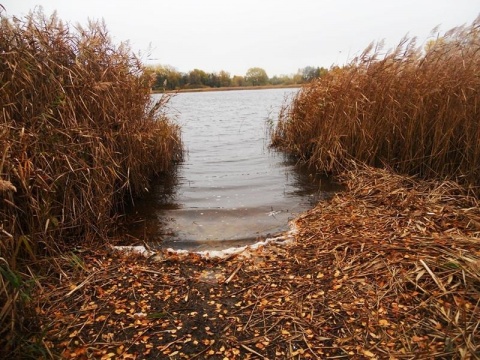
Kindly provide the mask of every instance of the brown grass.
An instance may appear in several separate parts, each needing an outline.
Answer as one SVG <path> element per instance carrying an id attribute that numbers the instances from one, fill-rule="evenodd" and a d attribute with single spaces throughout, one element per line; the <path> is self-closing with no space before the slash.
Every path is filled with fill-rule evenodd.
<path id="1" fill-rule="evenodd" d="M 173 161 L 180 160 L 182 153 L 179 129 L 161 113 L 169 97 L 164 97 L 156 104 L 151 103 L 151 79 L 144 71 L 141 63 L 124 44 L 117 46 L 112 43 L 103 24 L 91 22 L 85 29 L 80 27 L 74 31 L 53 16 L 48 18 L 38 13 L 29 15 L 23 20 L 14 20 L 2 17 L 0 27 L 0 100 L 2 105 L 0 136 L 0 320 L 0 347 L 12 346 L 14 330 L 21 324 L 23 315 L 18 307 L 29 295 L 26 278 L 33 279 L 29 268 L 25 267 L 24 259 L 34 260 L 41 254 L 49 253 L 66 244 L 71 246 L 78 241 L 91 241 L 104 236 L 111 230 L 115 215 L 121 210 L 126 199 L 140 195 L 146 191 L 153 176 L 169 170 Z"/>
<path id="2" fill-rule="evenodd" d="M 279 123 L 273 134 L 273 144 L 281 147 L 313 165 L 320 171 L 340 171 L 352 158 L 372 166 L 388 166 L 399 172 L 427 177 L 453 178 L 478 190 L 480 182 L 480 82 L 480 17 L 472 25 L 454 28 L 424 48 L 417 47 L 414 39 L 403 39 L 397 47 L 381 57 L 381 46 L 371 46 L 344 68 L 332 68 L 327 75 L 304 87 L 290 105 L 284 110 Z"/>

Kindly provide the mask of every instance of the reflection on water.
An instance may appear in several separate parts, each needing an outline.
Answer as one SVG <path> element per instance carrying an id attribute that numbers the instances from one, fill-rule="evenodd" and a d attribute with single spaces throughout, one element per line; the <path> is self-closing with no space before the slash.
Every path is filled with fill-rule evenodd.
<path id="1" fill-rule="evenodd" d="M 128 234 L 157 246 L 196 250 L 219 249 L 232 246 L 248 244 L 265 237 L 273 236 L 288 229 L 288 221 L 309 208 L 321 197 L 327 196 L 339 187 L 332 186 L 325 178 L 318 177 L 288 159 L 283 154 L 268 150 L 266 119 L 274 120 L 286 96 L 294 94 L 295 89 L 264 90 L 194 93 L 182 93 L 171 99 L 172 113 L 179 113 L 178 120 L 182 126 L 182 136 L 188 152 L 185 161 L 173 175 L 160 181 L 147 199 L 137 202 Z"/>

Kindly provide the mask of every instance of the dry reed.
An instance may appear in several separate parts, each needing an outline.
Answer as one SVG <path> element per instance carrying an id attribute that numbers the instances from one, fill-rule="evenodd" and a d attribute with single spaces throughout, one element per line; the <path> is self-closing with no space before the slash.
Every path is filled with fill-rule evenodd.
<path id="1" fill-rule="evenodd" d="M 371 45 L 348 65 L 342 68 L 332 68 L 327 75 L 304 87 L 290 105 L 284 109 L 273 135 L 273 144 L 283 148 L 313 165 L 320 171 L 331 172 L 341 171 L 352 158 L 373 166 L 388 166 L 399 172 L 418 175 L 429 178 L 435 177 L 455 179 L 476 189 L 477 194 L 480 181 L 480 76 L 480 16 L 469 26 L 461 26 L 446 32 L 444 36 L 431 41 L 423 48 L 418 47 L 413 39 L 404 38 L 396 48 L 382 56 L 381 45 Z"/>
<path id="2" fill-rule="evenodd" d="M 21 20 L 2 17 L 0 27 L 0 99 L 1 103 L 0 152 L 0 340 L 0 348 L 7 349 L 14 346 L 13 332 L 21 325 L 23 315 L 18 308 L 29 292 L 26 279 L 33 280 L 28 268 L 19 264 L 26 259 L 34 260 L 41 254 L 50 253 L 65 244 L 73 244 L 80 239 L 91 241 L 105 235 L 111 230 L 115 215 L 121 210 L 126 199 L 137 196 L 146 191 L 153 176 L 169 170 L 173 161 L 181 159 L 182 151 L 179 128 L 168 120 L 162 112 L 169 98 L 163 97 L 156 105 L 151 102 L 150 88 L 152 79 L 144 70 L 140 61 L 125 44 L 113 45 L 103 23 L 90 22 L 86 28 L 79 27 L 73 30 L 54 15 L 48 18 L 40 13 L 34 13 Z"/>

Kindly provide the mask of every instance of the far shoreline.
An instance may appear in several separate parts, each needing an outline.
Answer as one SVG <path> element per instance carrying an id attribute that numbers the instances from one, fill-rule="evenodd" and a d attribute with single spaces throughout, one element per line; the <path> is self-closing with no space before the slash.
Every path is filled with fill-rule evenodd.
<path id="1" fill-rule="evenodd" d="M 300 88 L 303 86 L 300 84 L 292 84 L 290 85 L 275 85 L 253 86 L 248 86 L 226 87 L 207 87 L 201 88 L 185 89 L 169 90 L 165 91 L 161 90 L 152 90 L 152 94 L 167 93 L 173 93 L 196 92 L 200 92 L 223 91 L 246 90 L 259 90 L 270 89 L 293 88 Z"/>

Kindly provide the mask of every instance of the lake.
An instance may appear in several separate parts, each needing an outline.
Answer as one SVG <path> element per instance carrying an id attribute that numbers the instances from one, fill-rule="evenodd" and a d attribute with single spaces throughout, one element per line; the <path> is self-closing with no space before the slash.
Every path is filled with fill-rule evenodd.
<path id="1" fill-rule="evenodd" d="M 322 197 L 328 197 L 337 187 L 329 183 L 326 178 L 316 176 L 281 153 L 270 149 L 268 133 L 269 125 L 276 122 L 281 105 L 296 93 L 299 89 L 268 89 L 208 92 L 179 93 L 170 100 L 168 112 L 182 127 L 182 138 L 187 151 L 185 160 L 171 177 L 163 179 L 154 188 L 149 197 L 137 202 L 134 211 L 130 216 L 129 235 L 147 241 L 151 246 L 198 251 L 245 245 L 274 236 L 289 229 L 289 221 L 313 206 Z"/>

